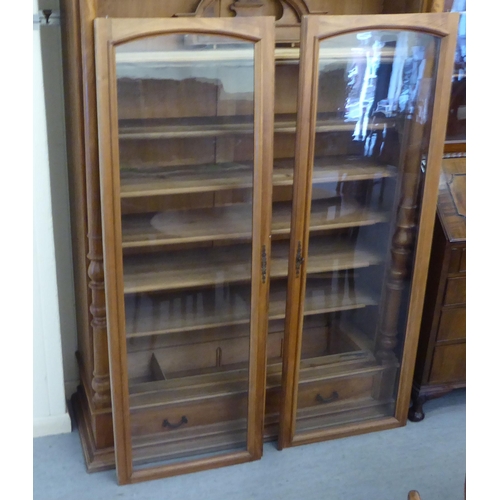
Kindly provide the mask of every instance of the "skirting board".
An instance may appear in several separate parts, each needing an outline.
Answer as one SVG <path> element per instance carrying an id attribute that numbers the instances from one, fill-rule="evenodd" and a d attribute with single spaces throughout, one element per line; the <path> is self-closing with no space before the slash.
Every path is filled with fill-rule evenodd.
<path id="1" fill-rule="evenodd" d="M 46 417 L 33 418 L 33 437 L 35 438 L 45 436 L 67 433 L 71 432 L 72 428 L 70 416 L 68 412 L 64 413 L 65 414 Z"/>

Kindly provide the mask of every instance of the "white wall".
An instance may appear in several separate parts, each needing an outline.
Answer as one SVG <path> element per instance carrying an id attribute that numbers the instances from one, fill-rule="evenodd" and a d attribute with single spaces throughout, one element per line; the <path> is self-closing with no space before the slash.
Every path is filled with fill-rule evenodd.
<path id="1" fill-rule="evenodd" d="M 55 246 L 56 270 L 61 328 L 61 337 L 66 398 L 75 392 L 79 377 L 78 368 L 75 355 L 77 348 L 76 319 L 71 240 L 70 211 L 67 166 L 65 125 L 64 93 L 62 63 L 61 25 L 44 26 L 40 29 L 46 118 L 50 173 L 52 211 Z M 59 0 L 38 0 L 41 9 L 49 8 L 55 10 L 59 10 Z"/>
<path id="2" fill-rule="evenodd" d="M 72 274 L 68 192 L 66 171 L 61 59 L 60 52 L 60 28 L 56 26 L 37 29 L 34 25 L 33 34 L 33 249 L 34 254 L 33 267 L 33 429 L 34 437 L 71 431 L 71 424 L 66 405 L 64 379 L 77 380 L 76 364 L 73 359 L 76 348 L 76 328 Z M 58 9 L 58 2 L 40 0 L 40 7 Z M 63 345 L 67 353 L 66 374 L 63 370 Z M 33 13 L 38 12 L 37 0 L 33 0 Z"/>

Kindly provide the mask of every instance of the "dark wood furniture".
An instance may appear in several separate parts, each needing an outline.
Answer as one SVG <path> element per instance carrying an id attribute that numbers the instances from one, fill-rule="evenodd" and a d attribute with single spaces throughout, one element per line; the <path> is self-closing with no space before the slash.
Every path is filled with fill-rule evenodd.
<path id="1" fill-rule="evenodd" d="M 279 439 L 280 447 L 405 425 L 427 264 L 444 132 L 451 58 L 450 38 L 455 30 L 449 16 L 328 17 L 323 14 L 376 14 L 425 10 L 429 2 L 365 2 L 188 0 L 64 0 L 66 94 L 78 313 L 81 386 L 73 399 L 88 470 L 101 470 L 115 465 L 110 378 L 112 374 L 117 460 L 122 483 L 260 457 L 263 439 Z M 140 38 L 167 33 L 167 21 L 178 21 L 185 44 L 195 48 L 215 34 L 248 37 L 256 47 L 264 31 L 275 38 L 274 63 L 257 51 L 253 97 L 259 108 L 246 96 L 212 85 L 208 79 L 167 78 L 168 94 L 147 73 L 135 80 L 126 76 L 126 71 L 151 51 L 154 72 L 155 42 L 141 46 Z M 220 436 L 228 430 L 232 422 L 240 453 L 152 470 L 131 471 L 134 452 L 140 461 L 183 458 L 160 450 L 166 434 L 179 436 L 179 451 L 193 458 L 185 443 L 204 440 L 208 451 L 224 452 Z M 165 307 L 157 293 L 178 294 L 179 304 L 194 303 L 184 290 L 212 286 L 223 271 L 228 309 L 210 306 L 211 294 L 200 291 L 205 317 L 186 322 L 185 311 L 158 329 L 155 315 Z M 411 32 L 406 71 L 413 71 L 417 82 L 420 67 L 430 88 L 393 86 L 393 102 L 384 101 L 399 37 Z M 386 43 L 380 73 L 367 79 L 373 110 L 360 98 L 366 67 L 349 55 L 351 47 L 366 54 Z M 318 59 L 314 39 L 332 39 L 347 28 L 355 32 L 343 47 L 327 46 Z M 124 73 L 116 73 L 114 47 L 124 47 L 136 37 L 138 58 L 121 53 Z M 189 400 L 202 423 L 198 425 L 177 403 Z M 253 34 L 243 36 L 242 17 L 256 17 Z M 226 250 L 224 266 L 216 256 L 225 248 L 246 245 L 252 253 Z M 152 319 L 140 320 L 142 303 L 151 303 Z M 161 416 L 155 409 L 174 401 L 172 416 Z M 274 16 L 273 26 L 259 33 L 262 16 Z M 379 30 L 384 43 L 366 42 L 368 32 Z M 181 389 L 187 378 L 198 385 L 198 391 Z M 251 274 L 238 266 L 240 257 L 251 263 Z M 332 65 L 318 81 L 318 63 Z M 261 142 L 253 141 L 252 131 L 266 131 Z M 187 169 L 173 181 L 169 168 Z M 223 41 L 211 44 L 224 58 Z M 206 391 L 222 404 L 208 405 Z M 176 272 L 190 270 L 190 284 Z M 169 257 L 153 264 L 159 250 Z M 189 61 L 184 50 L 174 64 Z M 274 109 L 274 135 L 272 119 L 262 118 Z M 427 156 L 425 176 L 420 160 Z M 346 98 L 352 99 L 349 117 Z"/>
<path id="2" fill-rule="evenodd" d="M 466 128 L 466 45 L 465 12 L 457 9 L 465 7 L 465 2 L 447 0 L 436 9 L 445 12 L 461 12 L 459 24 L 446 136 L 439 199 L 426 298 L 412 394 L 412 406 L 409 412 L 409 420 L 419 421 L 424 418 L 423 405 L 427 400 L 444 394 L 455 388 L 465 387 L 466 348 L 465 344 L 466 328 L 465 297 L 465 258 L 466 236 L 465 228 Z M 449 284 L 450 290 L 448 297 L 446 290 Z M 452 184 L 447 183 L 451 180 L 459 181 Z"/>
<path id="3" fill-rule="evenodd" d="M 446 0 L 443 6 L 443 12 L 459 12 L 460 16 L 455 55 L 454 71 L 453 71 L 451 95 L 449 108 L 446 138 L 444 152 L 449 156 L 453 155 L 458 156 L 466 151 L 466 9 L 465 11 L 466 4 L 465 0 Z"/>
<path id="4" fill-rule="evenodd" d="M 412 394 L 412 406 L 409 412 L 409 419 L 415 422 L 424 419 L 423 405 L 429 399 L 441 396 L 454 389 L 466 387 L 466 195 L 466 157 L 443 159 L 438 203 L 425 301 L 417 356 Z"/>

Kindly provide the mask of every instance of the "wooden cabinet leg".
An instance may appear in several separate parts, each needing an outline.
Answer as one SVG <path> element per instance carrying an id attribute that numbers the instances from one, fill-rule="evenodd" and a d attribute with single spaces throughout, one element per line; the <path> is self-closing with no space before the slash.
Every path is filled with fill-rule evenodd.
<path id="1" fill-rule="evenodd" d="M 425 416 L 423 410 L 423 406 L 427 400 L 428 401 L 429 397 L 421 395 L 412 398 L 412 405 L 410 409 L 409 408 L 408 419 L 413 422 L 419 422 L 423 420 Z"/>
<path id="2" fill-rule="evenodd" d="M 419 389 L 414 388 L 412 392 L 412 405 L 408 413 L 408 419 L 413 422 L 419 422 L 423 420 L 425 416 L 423 409 L 423 405 L 429 400 L 441 397 L 451 392 L 460 386 L 445 386 L 426 387 L 422 387 Z"/>

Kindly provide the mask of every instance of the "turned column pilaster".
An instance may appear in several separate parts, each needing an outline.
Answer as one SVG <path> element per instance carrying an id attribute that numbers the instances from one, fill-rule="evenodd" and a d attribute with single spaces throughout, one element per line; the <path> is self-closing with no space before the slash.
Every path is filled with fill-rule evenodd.
<path id="1" fill-rule="evenodd" d="M 110 386 L 108 352 L 106 314 L 104 279 L 104 271 L 102 251 L 102 238 L 89 234 L 89 242 L 92 241 L 91 248 L 88 257 L 90 261 L 88 271 L 88 275 L 90 279 L 89 286 L 91 290 L 91 299 L 90 312 L 92 317 L 91 324 L 93 336 L 93 345 L 94 365 L 92 377 L 93 401 L 97 408 L 110 407 Z"/>
<path id="2" fill-rule="evenodd" d="M 428 116 L 428 109 L 421 109 L 427 105 L 430 89 L 427 84 L 432 78 L 435 62 L 433 43 L 428 45 L 423 62 L 425 66 L 420 84 L 419 94 L 415 99 L 413 112 L 406 117 L 402 143 L 402 153 L 400 171 L 401 179 L 395 229 L 391 244 L 391 257 L 384 288 L 384 297 L 379 325 L 377 332 L 375 354 L 378 361 L 382 364 L 394 364 L 396 360 L 395 350 L 398 344 L 398 324 L 403 295 L 411 269 L 411 259 L 414 253 L 414 245 L 417 233 L 420 186 L 423 181 L 421 170 L 421 166 L 428 138 L 426 134 L 429 117 L 424 121 L 421 117 Z"/>
<path id="3" fill-rule="evenodd" d="M 391 258 L 385 289 L 385 297 L 379 330 L 377 339 L 376 354 L 377 359 L 383 364 L 393 363 L 396 359 L 394 351 L 398 343 L 397 339 L 399 314 L 405 282 L 408 275 L 409 262 L 415 238 L 416 228 L 416 208 L 415 199 L 417 195 L 418 178 L 413 177 L 402 180 L 404 193 L 398 208 L 397 225 L 392 241 Z"/>
<path id="4" fill-rule="evenodd" d="M 109 408 L 111 404 L 106 315 L 101 216 L 97 118 L 96 85 L 93 23 L 96 16 L 96 0 L 80 0 L 82 58 L 82 69 L 85 76 L 83 83 L 83 95 L 85 114 L 84 125 L 85 147 L 85 171 L 87 198 L 87 211 L 89 251 L 88 256 L 89 261 L 88 272 L 91 295 L 90 311 L 91 315 L 91 329 L 93 352 L 93 365 L 91 386 L 94 392 L 92 400 L 96 408 Z"/>

